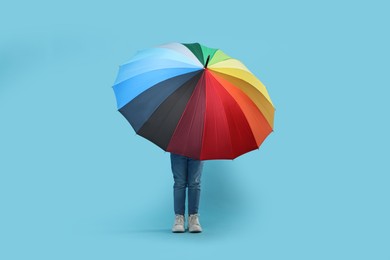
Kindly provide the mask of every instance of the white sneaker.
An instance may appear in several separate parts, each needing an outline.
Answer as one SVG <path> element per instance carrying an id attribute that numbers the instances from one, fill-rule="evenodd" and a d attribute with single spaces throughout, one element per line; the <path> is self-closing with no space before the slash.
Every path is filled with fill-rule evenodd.
<path id="1" fill-rule="evenodd" d="M 199 222 L 199 215 L 197 214 L 191 214 L 193 215 L 189 215 L 188 224 L 188 226 L 189 232 L 194 233 L 198 233 L 202 232 L 202 230 L 201 226 Z"/>
<path id="2" fill-rule="evenodd" d="M 172 232 L 177 233 L 181 233 L 185 232 L 184 221 L 185 223 L 184 215 L 175 214 L 175 220 L 174 224 L 172 228 Z"/>

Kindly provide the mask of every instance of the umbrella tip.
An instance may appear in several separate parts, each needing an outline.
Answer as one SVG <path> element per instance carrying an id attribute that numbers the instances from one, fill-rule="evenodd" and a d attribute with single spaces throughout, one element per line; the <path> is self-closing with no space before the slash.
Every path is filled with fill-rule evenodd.
<path id="1" fill-rule="evenodd" d="M 208 62 L 209 64 L 210 55 L 208 55 L 204 68 L 207 68 Z"/>

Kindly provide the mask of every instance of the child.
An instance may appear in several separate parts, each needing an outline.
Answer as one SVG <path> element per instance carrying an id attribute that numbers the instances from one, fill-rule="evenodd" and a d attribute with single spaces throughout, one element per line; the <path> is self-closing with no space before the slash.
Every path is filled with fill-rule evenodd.
<path id="1" fill-rule="evenodd" d="M 175 221 L 171 232 L 177 233 L 181 233 L 185 232 L 185 228 L 184 224 L 185 220 L 184 216 L 185 210 L 186 189 L 188 186 L 188 228 L 189 232 L 194 233 L 203 232 L 199 220 L 198 211 L 200 195 L 200 187 L 201 177 L 204 161 L 194 159 L 177 154 L 171 153 L 171 164 L 174 180 L 174 203 Z"/>

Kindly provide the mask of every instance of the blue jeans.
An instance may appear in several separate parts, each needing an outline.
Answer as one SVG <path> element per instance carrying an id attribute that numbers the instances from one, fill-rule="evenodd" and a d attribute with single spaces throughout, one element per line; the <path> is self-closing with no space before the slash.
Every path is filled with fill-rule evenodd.
<path id="1" fill-rule="evenodd" d="M 185 211 L 186 189 L 188 187 L 188 214 L 196 214 L 198 213 L 200 194 L 201 188 L 200 190 L 201 175 L 203 167 L 204 162 L 200 160 L 197 160 L 180 155 L 171 153 L 171 166 L 173 174 L 174 180 L 174 210 L 175 214 L 184 215 Z"/>

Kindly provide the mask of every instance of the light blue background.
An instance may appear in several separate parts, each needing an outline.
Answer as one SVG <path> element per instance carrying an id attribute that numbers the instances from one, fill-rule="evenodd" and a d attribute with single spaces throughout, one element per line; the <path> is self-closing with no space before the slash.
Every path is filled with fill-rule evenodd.
<path id="1" fill-rule="evenodd" d="M 137 1 L 82 1 L 69 1 L 58 3 L 51 1 L 15 1 L 2 4 L 0 22 L 0 259 L 267 259 L 390 259 L 389 114 L 389 7 L 384 1 Z M 116 109 L 116 101 L 111 88 L 119 65 L 131 58 L 137 50 L 172 41 L 195 42 L 218 48 L 243 61 L 266 85 L 276 107 L 275 130 L 259 149 L 231 161 L 210 161 L 205 164 L 202 187 L 201 212 L 202 234 L 171 234 L 170 229 L 173 222 L 172 187 L 169 154 L 134 133 L 131 127 Z"/>

